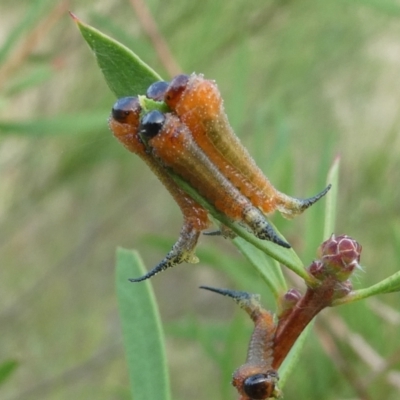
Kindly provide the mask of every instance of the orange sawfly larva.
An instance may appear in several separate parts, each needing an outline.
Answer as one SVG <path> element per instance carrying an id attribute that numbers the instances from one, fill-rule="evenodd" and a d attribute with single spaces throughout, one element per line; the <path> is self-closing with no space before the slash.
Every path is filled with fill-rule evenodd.
<path id="1" fill-rule="evenodd" d="M 317 195 L 307 199 L 300 199 L 292 197 L 278 191 L 259 168 L 247 150 L 241 143 L 231 127 L 223 106 L 223 100 L 215 82 L 206 79 L 201 75 L 191 74 L 193 75 L 177 75 L 170 84 L 157 82 L 154 86 L 158 87 L 157 100 L 164 100 L 169 107 L 191 131 L 196 142 L 222 172 L 241 192 L 245 196 L 250 199 L 253 205 L 259 208 L 268 215 L 277 210 L 281 212 L 283 216 L 290 218 L 301 213 L 325 195 L 330 188 L 330 184 Z M 151 85 L 147 92 L 148 97 L 154 97 L 155 91 Z"/>

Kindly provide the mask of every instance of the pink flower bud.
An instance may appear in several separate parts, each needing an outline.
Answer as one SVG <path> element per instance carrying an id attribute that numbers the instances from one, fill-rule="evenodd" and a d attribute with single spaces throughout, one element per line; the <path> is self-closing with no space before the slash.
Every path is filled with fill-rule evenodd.
<path id="1" fill-rule="evenodd" d="M 308 268 L 309 273 L 319 280 L 322 280 L 326 275 L 326 273 L 324 265 L 321 260 L 316 260 L 312 262 L 312 263 Z"/>
<path id="2" fill-rule="evenodd" d="M 332 297 L 332 300 L 338 299 L 344 297 L 348 295 L 352 292 L 353 288 L 353 286 L 350 280 L 346 280 L 339 283 L 339 281 L 336 286 Z"/>
<path id="3" fill-rule="evenodd" d="M 339 281 L 346 281 L 355 268 L 359 267 L 360 256 L 362 247 L 357 241 L 346 235 L 335 236 L 333 233 L 330 238 L 321 245 L 318 252 L 320 259 L 328 273 L 335 276 Z"/>
<path id="4" fill-rule="evenodd" d="M 281 302 L 281 306 L 283 310 L 289 310 L 293 308 L 300 299 L 301 299 L 302 295 L 299 290 L 292 288 L 291 287 L 282 297 Z"/>

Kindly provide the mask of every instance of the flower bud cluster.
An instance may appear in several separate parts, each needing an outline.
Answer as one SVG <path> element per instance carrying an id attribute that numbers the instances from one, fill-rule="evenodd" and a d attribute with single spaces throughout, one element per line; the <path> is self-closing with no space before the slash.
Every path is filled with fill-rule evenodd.
<path id="1" fill-rule="evenodd" d="M 357 241 L 346 235 L 335 236 L 333 233 L 330 238 L 321 244 L 318 250 L 318 260 L 314 261 L 309 268 L 309 272 L 319 280 L 323 280 L 325 277 L 330 276 L 334 278 L 338 281 L 343 282 L 347 280 L 356 268 L 360 268 L 359 264 L 362 247 Z"/>

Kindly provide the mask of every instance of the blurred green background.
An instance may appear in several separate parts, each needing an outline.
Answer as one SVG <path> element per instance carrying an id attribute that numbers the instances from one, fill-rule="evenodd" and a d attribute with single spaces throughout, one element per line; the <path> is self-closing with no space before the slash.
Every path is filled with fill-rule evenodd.
<path id="1" fill-rule="evenodd" d="M 1 1 L 0 14 L 0 373 L 17 365 L 0 386 L 0 399 L 131 399 L 114 290 L 114 262 L 116 246 L 139 249 L 149 269 L 161 259 L 176 240 L 182 222 L 179 210 L 164 188 L 138 158 L 128 152 L 113 138 L 107 126 L 107 117 L 115 100 L 67 10 L 130 47 L 166 79 L 170 76 L 164 59 L 159 57 L 145 31 L 146 23 L 129 1 L 104 0 L 70 1 L 39 0 Z M 397 271 L 400 252 L 400 151 L 399 132 L 400 76 L 400 7 L 395 0 L 362 0 L 350 2 L 329 0 L 197 1 L 147 0 L 143 5 L 149 10 L 181 71 L 202 73 L 218 82 L 233 127 L 277 189 L 298 197 L 311 196 L 323 188 L 328 168 L 338 154 L 341 161 L 337 233 L 351 235 L 363 245 L 362 266 L 353 281 L 357 288 L 372 284 Z M 244 360 L 252 323 L 231 301 L 196 289 L 201 284 L 260 293 L 267 308 L 275 308 L 272 299 L 255 273 L 229 242 L 213 237 L 203 237 L 198 250 L 201 264 L 180 266 L 152 279 L 167 334 L 167 348 L 174 400 L 231 399 L 238 397 L 230 385 L 231 374 Z M 400 391 L 400 331 L 399 293 L 328 311 L 321 314 L 299 362 L 284 390 L 286 399 L 398 399 Z M 307 264 L 314 258 L 317 246 L 322 240 L 322 202 L 292 222 L 277 216 L 272 219 Z"/>

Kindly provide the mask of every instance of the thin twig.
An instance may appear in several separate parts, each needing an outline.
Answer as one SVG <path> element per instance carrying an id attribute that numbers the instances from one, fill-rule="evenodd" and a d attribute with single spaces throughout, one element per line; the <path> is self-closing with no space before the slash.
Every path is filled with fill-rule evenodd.
<path id="1" fill-rule="evenodd" d="M 157 25 L 147 6 L 143 0 L 130 0 L 131 4 L 135 11 L 142 28 L 151 41 L 162 64 L 170 76 L 173 77 L 181 73 L 181 69 L 179 65 L 176 61 L 166 41 L 159 30 Z"/>

